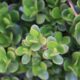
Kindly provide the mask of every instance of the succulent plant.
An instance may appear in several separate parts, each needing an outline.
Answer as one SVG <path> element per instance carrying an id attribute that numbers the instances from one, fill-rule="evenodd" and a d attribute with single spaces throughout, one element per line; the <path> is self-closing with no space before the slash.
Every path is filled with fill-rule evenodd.
<path id="1" fill-rule="evenodd" d="M 19 0 L 18 2 L 11 0 L 10 2 L 7 0 L 0 0 L 0 80 L 79 80 L 80 78 L 80 0 L 21 0 L 23 1 Z"/>

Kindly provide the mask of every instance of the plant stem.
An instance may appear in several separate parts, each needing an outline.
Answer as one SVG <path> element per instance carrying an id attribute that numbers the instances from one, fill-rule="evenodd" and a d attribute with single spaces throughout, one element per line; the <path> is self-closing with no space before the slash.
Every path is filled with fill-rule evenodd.
<path id="1" fill-rule="evenodd" d="M 67 0 L 68 3 L 73 11 L 75 16 L 77 16 L 78 15 L 74 8 L 74 6 L 71 0 Z"/>

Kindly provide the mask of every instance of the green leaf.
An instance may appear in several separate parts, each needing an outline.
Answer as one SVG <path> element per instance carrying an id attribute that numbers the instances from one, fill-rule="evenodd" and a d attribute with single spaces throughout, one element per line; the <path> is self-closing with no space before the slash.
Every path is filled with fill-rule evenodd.
<path id="1" fill-rule="evenodd" d="M 38 76 L 42 79 L 47 79 L 48 77 L 47 66 L 44 62 L 40 62 L 40 64 L 32 67 L 33 74 L 36 76 Z M 43 75 L 42 76 L 42 74 L 43 74 Z"/>
<path id="2" fill-rule="evenodd" d="M 55 37 L 57 41 L 57 42 L 61 42 L 62 40 L 62 33 L 60 32 L 55 32 Z"/>
<path id="3" fill-rule="evenodd" d="M 64 64 L 63 63 L 63 57 L 59 55 L 55 56 L 52 58 L 53 63 L 57 64 L 58 65 Z"/>
<path id="4" fill-rule="evenodd" d="M 7 55 L 10 59 L 15 60 L 16 58 L 15 48 L 11 47 L 9 47 L 7 53 Z"/>
<path id="5" fill-rule="evenodd" d="M 6 64 L 2 61 L 0 61 L 0 73 L 5 73 L 6 71 Z"/>
<path id="6" fill-rule="evenodd" d="M 73 59 L 75 60 L 80 59 L 80 52 L 74 52 L 72 55 Z"/>
<path id="7" fill-rule="evenodd" d="M 50 13 L 53 18 L 56 19 L 60 19 L 61 17 L 61 12 L 59 7 L 56 7 L 52 9 L 51 13 Z"/>
<path id="8" fill-rule="evenodd" d="M 0 14 L 1 12 L 0 16 L 3 15 L 8 12 L 8 6 L 6 2 L 2 2 L 4 3 L 0 3 Z M 0 21 L 1 19 L 3 17 L 0 17 Z"/>
<path id="9" fill-rule="evenodd" d="M 64 59 L 64 65 L 63 63 L 64 69 L 65 71 L 69 71 L 69 67 L 71 64 L 69 59 Z"/>
<path id="10" fill-rule="evenodd" d="M 13 38 L 13 34 L 11 32 L 9 35 L 5 34 L 1 34 L 0 32 L 0 45 L 4 47 L 8 47 L 11 43 Z"/>
<path id="11" fill-rule="evenodd" d="M 25 54 L 28 54 L 29 50 L 28 52 L 28 49 L 22 46 L 18 47 L 16 50 L 16 54 L 17 56 L 21 56 Z"/>
<path id="12" fill-rule="evenodd" d="M 77 5 L 80 9 L 80 0 L 77 0 Z"/>
<path id="13" fill-rule="evenodd" d="M 76 76 L 72 73 L 67 73 L 65 77 L 65 80 L 78 80 L 77 76 Z"/>
<path id="14" fill-rule="evenodd" d="M 57 47 L 58 45 L 59 44 L 55 41 L 48 41 L 47 44 L 48 49 L 53 49 Z"/>
<path id="15" fill-rule="evenodd" d="M 22 64 L 28 64 L 30 61 L 30 56 L 28 55 L 23 55 L 21 60 Z"/>
<path id="16" fill-rule="evenodd" d="M 19 21 L 19 15 L 18 11 L 14 10 L 13 9 L 10 13 L 12 21 L 15 22 Z"/>
<path id="17" fill-rule="evenodd" d="M 39 24 L 43 24 L 45 22 L 46 16 L 43 14 L 38 14 L 36 17 L 36 23 Z"/>
<path id="18" fill-rule="evenodd" d="M 20 26 L 16 24 L 13 24 L 11 28 L 11 29 L 13 33 L 13 45 L 17 45 L 21 40 L 22 36 L 22 32 Z"/>
<path id="19" fill-rule="evenodd" d="M 49 6 L 49 7 L 53 8 L 53 6 L 57 5 L 59 1 L 60 0 L 46 0 Z"/>
<path id="20" fill-rule="evenodd" d="M 39 77 L 44 80 L 47 80 L 49 77 L 49 75 L 47 71 L 43 71 L 40 75 L 39 73 Z"/>
<path id="21" fill-rule="evenodd" d="M 31 17 L 31 18 L 26 16 L 24 13 L 21 17 L 22 20 L 29 22 L 31 22 L 35 20 L 35 17 Z"/>
<path id="22" fill-rule="evenodd" d="M 62 38 L 64 39 L 63 40 L 62 43 L 65 44 L 69 44 L 71 41 L 70 37 L 66 36 Z"/>
<path id="23" fill-rule="evenodd" d="M 32 65 L 34 66 L 40 64 L 41 60 L 41 58 L 39 54 L 35 52 L 35 53 L 32 54 L 36 54 L 32 56 Z"/>
<path id="24" fill-rule="evenodd" d="M 26 77 L 29 79 L 33 77 L 33 75 L 32 70 L 28 70 L 26 73 Z"/>
<path id="25" fill-rule="evenodd" d="M 4 48 L 0 46 L 0 61 L 2 61 L 6 62 L 7 60 L 6 52 Z"/>
<path id="26" fill-rule="evenodd" d="M 17 71 L 19 67 L 19 63 L 16 61 L 11 61 L 8 66 L 7 71 L 9 73 L 13 73 Z"/>
<path id="27" fill-rule="evenodd" d="M 38 9 L 39 11 L 43 11 L 45 8 L 45 1 L 43 0 L 39 0 L 38 3 Z"/>
<path id="28" fill-rule="evenodd" d="M 44 45 L 45 45 L 47 41 L 45 37 L 41 34 L 40 33 L 39 39 L 41 44 Z"/>
<path id="29" fill-rule="evenodd" d="M 37 0 L 32 1 L 34 0 L 26 0 L 28 1 L 24 0 L 22 1 L 23 5 L 23 11 L 26 16 L 31 17 L 35 16 L 38 12 Z"/>
<path id="30" fill-rule="evenodd" d="M 31 46 L 31 50 L 34 51 L 39 51 L 41 47 L 41 45 L 39 44 L 34 44 Z"/>
<path id="31" fill-rule="evenodd" d="M 80 22 L 78 22 L 75 27 L 75 29 L 74 36 L 78 44 L 80 45 Z"/>
<path id="32" fill-rule="evenodd" d="M 69 48 L 67 45 L 63 44 L 62 44 L 58 46 L 57 49 L 60 54 L 64 54 L 68 52 Z"/>
<path id="33" fill-rule="evenodd" d="M 62 18 L 66 21 L 72 22 L 73 18 L 74 20 L 74 15 L 72 9 L 70 8 L 66 9 L 65 8 L 62 12 Z"/>
<path id="34" fill-rule="evenodd" d="M 49 50 L 45 50 L 43 53 L 43 58 L 46 59 L 50 59 L 51 58 L 50 53 L 51 55 L 51 51 Z"/>
<path id="35" fill-rule="evenodd" d="M 34 24 L 34 25 L 31 26 L 30 34 L 33 36 L 39 37 L 40 32 L 39 31 L 39 27 L 38 26 Z"/>
<path id="36" fill-rule="evenodd" d="M 3 20 L 6 25 L 10 25 L 11 23 L 11 22 L 8 18 L 4 17 Z"/>

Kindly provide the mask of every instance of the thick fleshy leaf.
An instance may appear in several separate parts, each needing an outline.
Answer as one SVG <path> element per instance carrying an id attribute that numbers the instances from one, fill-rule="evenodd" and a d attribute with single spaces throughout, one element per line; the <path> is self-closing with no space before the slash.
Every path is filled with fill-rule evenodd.
<path id="1" fill-rule="evenodd" d="M 34 44 L 31 46 L 31 50 L 34 51 L 39 51 L 41 47 L 41 45 L 39 44 Z"/>
<path id="2" fill-rule="evenodd" d="M 34 0 L 26 0 L 28 1 L 24 0 L 23 1 L 23 11 L 26 16 L 31 17 L 35 16 L 38 12 L 37 1 L 37 0 L 32 1 Z"/>
<path id="3" fill-rule="evenodd" d="M 39 11 L 43 11 L 45 8 L 45 4 L 44 0 L 39 0 L 38 3 L 38 9 Z"/>
<path id="4" fill-rule="evenodd" d="M 60 44 L 57 48 L 57 49 L 60 54 L 64 54 L 68 52 L 69 48 L 67 45 L 63 44 L 61 46 Z"/>
<path id="5" fill-rule="evenodd" d="M 2 61 L 0 61 L 0 73 L 5 73 L 6 71 L 6 64 Z"/>
<path id="6" fill-rule="evenodd" d="M 30 34 L 33 36 L 39 36 L 40 31 L 38 26 L 34 24 L 34 25 L 31 26 Z"/>
<path id="7" fill-rule="evenodd" d="M 13 73 L 17 71 L 19 67 L 19 63 L 16 61 L 11 61 L 8 66 L 7 71 L 9 73 Z"/>
<path id="8" fill-rule="evenodd" d="M 57 64 L 58 65 L 64 64 L 63 63 L 63 57 L 59 55 L 55 56 L 52 58 L 53 63 Z"/>
<path id="9" fill-rule="evenodd" d="M 43 58 L 46 59 L 50 59 L 51 58 L 50 55 L 51 54 L 49 50 L 47 50 L 43 52 Z"/>
<path id="10" fill-rule="evenodd" d="M 72 54 L 73 60 L 75 60 L 76 61 L 80 59 L 80 52 L 75 52 Z"/>
<path id="11" fill-rule="evenodd" d="M 10 13 L 12 21 L 15 22 L 17 22 L 19 19 L 19 15 L 18 11 L 14 10 L 13 9 Z"/>
<path id="12" fill-rule="evenodd" d="M 0 46 L 0 61 L 2 61 L 6 62 L 7 61 L 7 57 L 6 52 L 4 48 Z"/>
<path id="13" fill-rule="evenodd" d="M 80 0 L 77 0 L 77 5 L 80 9 Z"/>
<path id="14" fill-rule="evenodd" d="M 36 23 L 39 24 L 43 24 L 45 22 L 46 16 L 43 14 L 38 14 L 36 17 Z"/>
<path id="15" fill-rule="evenodd" d="M 13 45 L 17 45 L 20 41 L 22 37 L 22 32 L 20 26 L 16 24 L 13 24 L 11 29 L 13 33 L 13 43 L 14 41 Z"/>
<path id="16" fill-rule="evenodd" d="M 76 76 L 72 73 L 67 73 L 65 76 L 65 80 L 78 80 L 77 76 Z"/>
<path id="17" fill-rule="evenodd" d="M 48 4 L 48 6 L 52 8 L 56 5 L 58 4 L 59 0 L 46 0 Z"/>
<path id="18" fill-rule="evenodd" d="M 62 12 L 62 18 L 67 21 L 72 22 L 73 18 L 74 20 L 74 15 L 72 9 L 68 8 L 69 9 L 64 9 Z"/>
<path id="19" fill-rule="evenodd" d="M 10 59 L 15 60 L 16 58 L 15 48 L 11 47 L 9 47 L 7 53 L 7 55 Z"/>
<path id="20" fill-rule="evenodd" d="M 54 7 L 56 8 L 53 8 L 51 12 L 51 16 L 55 19 L 60 19 L 61 17 L 61 13 L 59 7 Z"/>
<path id="21" fill-rule="evenodd" d="M 9 35 L 3 34 L 0 33 L 0 45 L 4 47 L 8 47 L 11 43 L 13 38 L 13 34 L 11 32 Z"/>
<path id="22" fill-rule="evenodd" d="M 70 64 L 71 64 L 69 59 L 64 59 L 64 65 L 63 63 L 64 69 L 65 71 L 69 71 L 69 68 Z"/>
<path id="23" fill-rule="evenodd" d="M 21 60 L 22 64 L 28 64 L 30 61 L 30 56 L 28 55 L 23 55 Z"/>
<path id="24" fill-rule="evenodd" d="M 32 17 L 31 18 L 26 16 L 24 13 L 21 17 L 21 19 L 25 21 L 30 22 L 34 21 L 35 19 L 36 18 Z"/>
<path id="25" fill-rule="evenodd" d="M 8 12 L 8 6 L 6 2 L 2 2 L 4 3 L 0 3 L 0 22 L 1 20 L 3 15 Z"/>
<path id="26" fill-rule="evenodd" d="M 45 45 L 47 41 L 45 37 L 41 34 L 40 33 L 39 39 L 41 44 L 44 45 Z"/>
<path id="27" fill-rule="evenodd" d="M 47 71 L 43 71 L 40 75 L 39 73 L 39 77 L 44 80 L 47 80 L 49 77 L 49 75 Z"/>
<path id="28" fill-rule="evenodd" d="M 63 44 L 69 44 L 71 40 L 70 41 L 70 37 L 66 36 L 64 37 L 63 38 L 63 42 L 62 40 Z"/>
<path id="29" fill-rule="evenodd" d="M 55 32 L 55 37 L 57 41 L 57 42 L 61 42 L 62 40 L 62 33 L 60 32 Z"/>
<path id="30" fill-rule="evenodd" d="M 43 77 L 41 74 L 43 71 L 43 74 L 46 70 L 47 72 L 47 65 L 43 62 L 39 62 L 41 63 L 32 67 L 33 74 L 36 76 L 40 76 L 41 75 Z M 45 77 L 45 76 L 44 75 L 44 77 Z"/>
<path id="31" fill-rule="evenodd" d="M 80 22 L 78 22 L 75 27 L 75 31 L 74 36 L 78 44 L 80 45 Z"/>
<path id="32" fill-rule="evenodd" d="M 31 70 L 28 70 L 26 73 L 26 77 L 29 79 L 31 79 L 33 76 L 33 74 Z"/>
<path id="33" fill-rule="evenodd" d="M 53 49 L 57 47 L 58 45 L 59 44 L 55 41 L 48 41 L 47 44 L 48 49 Z"/>
<path id="34" fill-rule="evenodd" d="M 22 46 L 21 46 L 17 48 L 16 51 L 16 55 L 21 56 L 28 53 L 28 49 Z"/>

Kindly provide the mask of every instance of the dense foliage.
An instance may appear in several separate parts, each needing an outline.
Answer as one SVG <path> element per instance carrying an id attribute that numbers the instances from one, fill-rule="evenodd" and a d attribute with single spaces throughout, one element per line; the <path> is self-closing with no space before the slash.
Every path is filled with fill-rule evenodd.
<path id="1" fill-rule="evenodd" d="M 79 16 L 80 10 L 80 0 L 35 0 L 22 0 L 18 1 L 14 0 L 8 1 L 10 0 L 0 0 L 0 70 L 1 76 L 0 80 L 80 80 L 80 14 Z"/>

